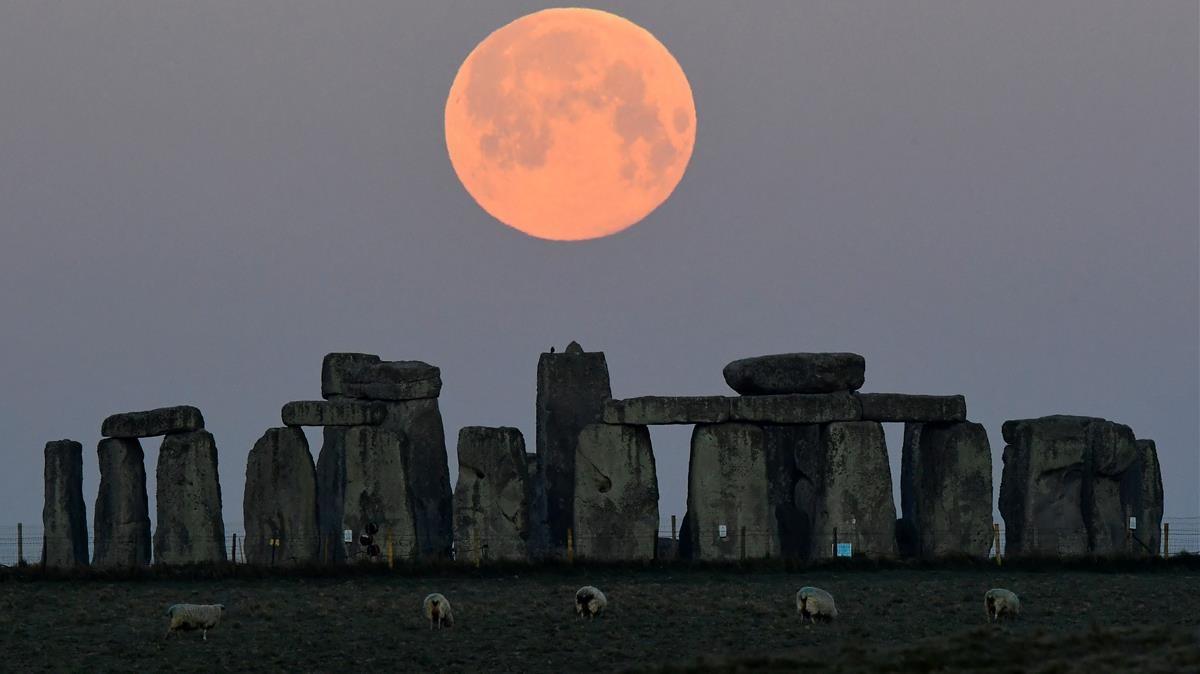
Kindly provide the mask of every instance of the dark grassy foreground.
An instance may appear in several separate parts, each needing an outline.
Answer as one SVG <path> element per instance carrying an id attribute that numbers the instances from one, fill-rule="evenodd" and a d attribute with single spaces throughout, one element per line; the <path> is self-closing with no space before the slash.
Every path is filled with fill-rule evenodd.
<path id="1" fill-rule="evenodd" d="M 802 571 L 676 568 L 666 569 L 555 569 L 501 573 L 432 572 L 425 576 L 352 574 L 340 576 L 114 580 L 47 580 L 17 573 L 0 576 L 0 670 L 178 671 L 257 670 L 324 671 L 606 671 L 636 668 L 663 671 L 1048 671 L 1200 671 L 1200 569 L 1189 565 L 1136 572 L 1071 569 L 1025 570 L 970 567 L 951 569 L 826 569 Z M 163 640 L 166 606 L 174 602 L 225 603 L 227 620 L 204 642 L 196 632 Z M 843 616 L 835 625 L 801 626 L 794 612 L 793 594 L 804 583 L 822 586 L 836 595 Z M 985 625 L 981 595 L 991 586 L 1006 586 L 1022 595 L 1024 619 L 999 628 Z M 573 617 L 573 592 L 582 584 L 596 584 L 610 596 L 609 615 L 592 623 Z M 458 623 L 453 629 L 431 632 L 419 611 L 421 599 L 432 590 L 448 595 Z"/>

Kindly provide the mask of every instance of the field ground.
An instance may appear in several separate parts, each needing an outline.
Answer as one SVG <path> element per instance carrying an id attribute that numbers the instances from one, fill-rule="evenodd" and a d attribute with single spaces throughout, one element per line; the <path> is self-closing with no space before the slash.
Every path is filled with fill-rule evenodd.
<path id="1" fill-rule="evenodd" d="M 612 569 L 563 568 L 482 573 L 444 572 L 425 575 L 361 575 L 190 580 L 33 580 L 17 575 L 0 578 L 0 650 L 3 670 L 176 671 L 261 670 L 316 671 L 532 671 L 565 672 L 643 669 L 654 671 L 1055 671 L 1200 671 L 1200 568 L 1193 565 L 1134 573 L 1062 569 L 1030 571 L 991 567 L 944 569 L 820 569 L 797 572 L 686 568 Z M 166 606 L 178 602 L 226 604 L 226 621 L 203 642 L 198 632 L 164 638 Z M 794 610 L 794 592 L 809 583 L 833 592 L 842 616 L 832 625 L 802 626 Z M 982 593 L 999 585 L 1021 595 L 1023 618 L 1000 627 L 985 624 Z M 573 592 L 583 584 L 594 584 L 609 594 L 609 613 L 596 621 L 577 620 L 573 614 Z M 431 632 L 419 609 L 422 598 L 431 591 L 443 592 L 452 602 L 457 623 L 453 629 Z"/>

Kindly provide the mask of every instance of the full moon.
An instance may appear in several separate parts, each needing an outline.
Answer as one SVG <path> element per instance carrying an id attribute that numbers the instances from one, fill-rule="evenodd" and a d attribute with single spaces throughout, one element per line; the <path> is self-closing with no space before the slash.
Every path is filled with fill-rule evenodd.
<path id="1" fill-rule="evenodd" d="M 665 47 L 647 30 L 617 15 L 592 9 L 566 8 L 537 11 L 503 26 L 481 41 L 463 62 L 451 86 L 445 110 L 445 136 L 450 160 L 464 187 L 483 209 L 500 221 L 531 236 L 555 240 L 584 240 L 612 235 L 638 223 L 668 198 L 684 174 L 695 144 L 696 115 L 691 89 L 684 71 Z"/>

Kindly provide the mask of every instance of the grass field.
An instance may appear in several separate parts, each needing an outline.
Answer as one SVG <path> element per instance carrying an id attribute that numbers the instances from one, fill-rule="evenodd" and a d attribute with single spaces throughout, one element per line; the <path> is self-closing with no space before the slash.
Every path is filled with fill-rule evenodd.
<path id="1" fill-rule="evenodd" d="M 176 671 L 261 670 L 318 671 L 607 671 L 633 669 L 676 671 L 820 670 L 839 671 L 955 671 L 970 668 L 986 671 L 1200 671 L 1200 570 L 1191 566 L 1134 573 L 1073 570 L 1023 571 L 983 567 L 952 569 L 827 569 L 798 572 L 725 569 L 556 569 L 508 573 L 283 577 L 194 580 L 33 580 L 16 574 L 0 580 L 0 650 L 3 670 Z M 226 604 L 225 622 L 203 642 L 198 632 L 164 638 L 166 606 L 178 602 Z M 832 625 L 802 626 L 794 612 L 794 592 L 805 583 L 826 588 L 836 596 L 842 616 Z M 987 626 L 982 605 L 983 592 L 996 585 L 1012 589 L 1022 597 L 1023 618 L 1003 626 Z M 578 621 L 573 614 L 573 594 L 583 584 L 595 584 L 609 594 L 609 613 L 596 621 Z M 448 595 L 457 621 L 455 628 L 431 632 L 419 611 L 422 598 L 434 590 Z"/>

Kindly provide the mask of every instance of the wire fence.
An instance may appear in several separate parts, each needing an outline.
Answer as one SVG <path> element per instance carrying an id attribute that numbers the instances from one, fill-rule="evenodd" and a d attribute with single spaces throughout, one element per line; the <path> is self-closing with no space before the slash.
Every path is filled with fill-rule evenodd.
<path id="1" fill-rule="evenodd" d="M 904 532 L 863 530 L 851 524 L 829 532 L 801 534 L 743 527 L 715 525 L 688 537 L 675 526 L 660 528 L 652 534 L 592 534 L 570 530 L 567 541 L 540 549 L 517 537 L 490 537 L 469 534 L 456 538 L 448 549 L 431 556 L 477 564 L 505 561 L 556 559 L 610 561 L 668 560 L 683 557 L 702 560 L 740 560 L 781 558 L 820 559 L 845 556 L 890 557 L 994 557 L 999 549 L 1005 556 L 1029 555 L 1070 557 L 1090 554 L 1086 533 L 1076 530 L 1024 532 L 1019 550 L 1010 548 L 1006 529 L 997 523 L 988 531 L 925 531 L 906 539 Z M 247 541 L 243 528 L 227 524 L 224 540 L 225 561 L 253 565 L 324 564 L 367 561 L 395 564 L 416 562 L 431 557 L 416 537 L 392 535 L 388 532 L 350 532 L 289 539 L 278 537 Z M 1184 553 L 1200 553 L 1200 517 L 1165 518 L 1156 538 L 1133 530 L 1111 534 L 1096 554 L 1173 556 Z M 0 525 L 0 566 L 41 563 L 45 538 L 41 526 Z M 95 540 L 89 537 L 87 559 L 94 559 Z M 71 545 L 66 541 L 58 541 L 60 549 Z"/>

